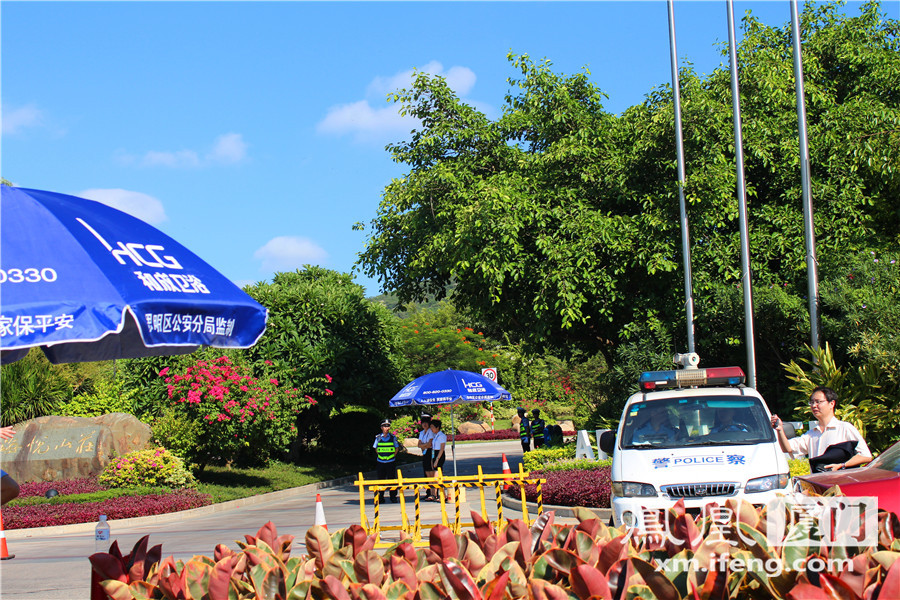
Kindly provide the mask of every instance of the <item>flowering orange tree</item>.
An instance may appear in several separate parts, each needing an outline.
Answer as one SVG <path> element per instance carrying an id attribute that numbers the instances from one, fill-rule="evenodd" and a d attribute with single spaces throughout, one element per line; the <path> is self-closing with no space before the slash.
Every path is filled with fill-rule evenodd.
<path id="1" fill-rule="evenodd" d="M 496 351 L 492 348 L 495 344 L 486 339 L 483 333 L 477 332 L 472 327 L 440 326 L 426 322 L 418 323 L 403 324 L 400 329 L 401 347 L 413 371 L 413 377 L 445 369 L 453 369 L 480 372 L 483 367 L 495 367 Z"/>
<path id="2" fill-rule="evenodd" d="M 185 459 L 202 467 L 211 462 L 232 462 L 243 454 L 262 460 L 285 450 L 297 433 L 296 418 L 305 407 L 316 403 L 315 399 L 298 389 L 280 385 L 276 378 L 264 375 L 255 377 L 248 365 L 234 362 L 225 355 L 213 360 L 198 360 L 180 372 L 173 372 L 167 367 L 158 372 L 167 385 L 168 395 L 178 416 L 193 423 L 198 433 L 189 448 L 183 449 Z"/>

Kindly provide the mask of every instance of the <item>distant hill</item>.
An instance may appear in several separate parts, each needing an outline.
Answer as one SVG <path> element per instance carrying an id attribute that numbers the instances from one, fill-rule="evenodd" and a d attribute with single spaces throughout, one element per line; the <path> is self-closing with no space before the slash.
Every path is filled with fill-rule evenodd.
<path id="1" fill-rule="evenodd" d="M 396 295 L 392 293 L 388 293 L 367 298 L 373 302 L 380 303 L 403 319 L 406 315 L 407 311 L 403 309 L 398 310 L 400 303 Z M 425 302 L 413 304 L 420 310 L 427 310 L 432 309 L 436 310 L 440 305 L 439 301 L 435 300 L 433 296 L 429 296 Z M 457 286 L 453 283 L 447 287 L 447 295 L 445 299 L 452 297 L 452 291 Z"/>

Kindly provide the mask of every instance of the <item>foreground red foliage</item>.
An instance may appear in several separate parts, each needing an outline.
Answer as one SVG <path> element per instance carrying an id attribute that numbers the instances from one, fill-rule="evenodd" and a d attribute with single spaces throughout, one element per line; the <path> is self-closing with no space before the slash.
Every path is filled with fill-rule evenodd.
<path id="1" fill-rule="evenodd" d="M 111 520 L 162 514 L 195 508 L 211 504 L 211 496 L 192 490 L 178 490 L 165 494 L 154 494 L 134 496 L 124 496 L 98 502 L 80 503 L 43 504 L 28 506 L 6 506 L 3 510 L 4 527 L 8 530 L 70 524 L 96 522 L 101 514 L 105 514 Z"/>

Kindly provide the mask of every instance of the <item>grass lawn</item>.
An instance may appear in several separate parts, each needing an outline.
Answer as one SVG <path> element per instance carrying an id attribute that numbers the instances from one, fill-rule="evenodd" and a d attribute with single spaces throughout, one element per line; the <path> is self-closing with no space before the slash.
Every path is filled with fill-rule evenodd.
<path id="1" fill-rule="evenodd" d="M 213 503 L 239 499 L 275 491 L 297 487 L 350 475 L 356 474 L 357 470 L 332 464 L 296 465 L 273 460 L 268 466 L 256 468 L 232 468 L 209 466 L 197 476 L 198 483 L 197 490 L 202 493 L 210 494 Z"/>

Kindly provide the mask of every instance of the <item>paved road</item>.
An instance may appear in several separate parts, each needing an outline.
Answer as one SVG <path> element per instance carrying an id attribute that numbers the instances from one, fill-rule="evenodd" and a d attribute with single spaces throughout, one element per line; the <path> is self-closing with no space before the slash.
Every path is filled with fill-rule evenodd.
<path id="1" fill-rule="evenodd" d="M 140 537 L 150 534 L 150 545 L 162 544 L 163 556 L 174 555 L 176 560 L 186 560 L 197 554 L 211 555 L 216 544 L 223 543 L 237 549 L 232 540 L 243 539 L 244 534 L 255 534 L 259 527 L 271 520 L 281 534 L 288 533 L 296 536 L 294 554 L 306 552 L 303 543 L 305 532 L 315 521 L 315 493 L 321 493 L 327 524 L 331 531 L 360 521 L 358 488 L 351 483 L 323 489 L 307 486 L 236 502 L 156 517 L 110 521 L 111 533 L 126 553 Z M 61 527 L 7 531 L 9 553 L 17 555 L 14 559 L 0 562 L 0 597 L 4 600 L 89 600 L 90 567 L 87 557 L 94 552 L 93 523 Z M 506 456 L 514 473 L 521 462 L 521 446 L 518 441 L 456 445 L 458 475 L 475 475 L 480 464 L 484 473 L 502 473 L 502 454 Z M 382 524 L 400 524 L 400 504 L 382 504 Z M 439 522 L 439 503 L 422 503 L 422 522 Z M 404 467 L 404 476 L 421 477 L 420 464 Z M 453 473 L 453 463 L 449 459 L 444 468 L 449 476 Z M 371 499 L 367 518 L 372 518 Z M 512 511 L 504 517 L 517 515 Z"/>

